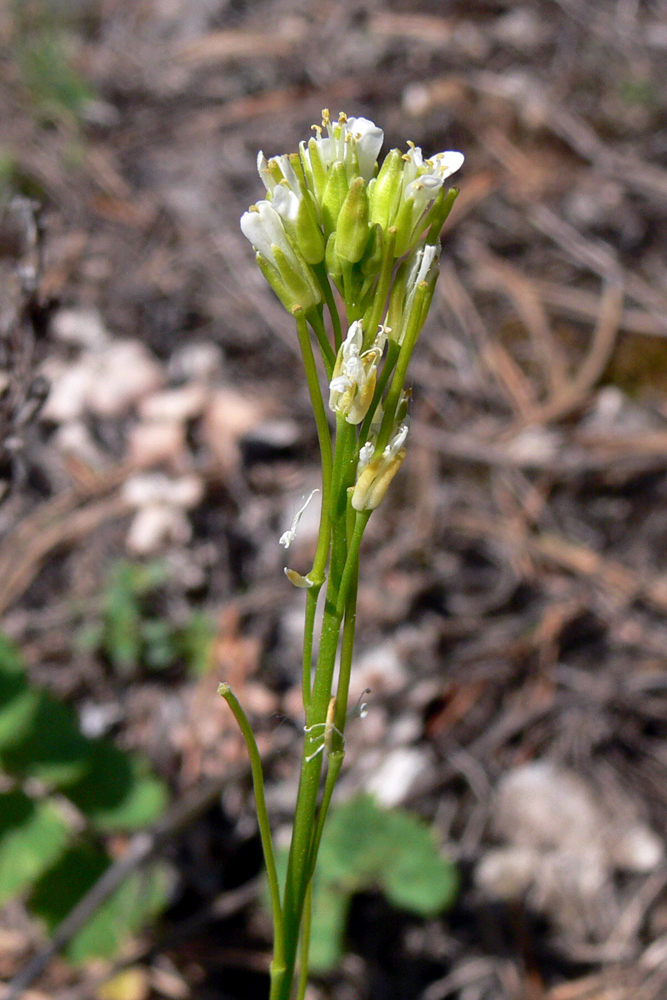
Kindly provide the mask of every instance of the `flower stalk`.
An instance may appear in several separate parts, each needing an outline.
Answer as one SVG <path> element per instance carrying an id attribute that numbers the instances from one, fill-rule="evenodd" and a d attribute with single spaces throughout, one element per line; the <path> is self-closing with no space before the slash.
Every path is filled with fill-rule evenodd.
<path id="1" fill-rule="evenodd" d="M 395 148 L 378 164 L 384 134 L 371 120 L 341 115 L 334 121 L 326 109 L 312 139 L 299 145 L 299 152 L 269 158 L 258 154 L 258 171 L 267 195 L 241 217 L 241 229 L 255 249 L 257 263 L 284 307 L 294 318 L 317 430 L 322 468 L 320 524 L 314 560 L 308 573 L 286 566 L 286 578 L 306 593 L 302 683 L 305 720 L 303 754 L 285 884 L 278 884 L 259 753 L 248 720 L 227 683 L 219 687 L 236 718 L 249 749 L 259 825 L 267 871 L 274 923 L 274 960 L 271 966 L 270 1000 L 303 999 L 307 985 L 311 885 L 333 789 L 344 762 L 348 695 L 354 644 L 360 552 L 366 524 L 385 495 L 406 454 L 410 392 L 405 387 L 409 360 L 427 316 L 438 274 L 439 234 L 458 192 L 444 183 L 463 163 L 463 154 L 448 150 L 427 160 L 412 142 L 405 153 Z M 294 539 L 308 499 L 280 540 L 287 549 Z M 335 431 L 328 419 L 320 372 L 327 374 L 329 411 L 335 416 Z M 313 666 L 317 609 L 323 603 L 317 659 Z M 338 681 L 334 692 L 335 665 L 339 657 Z"/>

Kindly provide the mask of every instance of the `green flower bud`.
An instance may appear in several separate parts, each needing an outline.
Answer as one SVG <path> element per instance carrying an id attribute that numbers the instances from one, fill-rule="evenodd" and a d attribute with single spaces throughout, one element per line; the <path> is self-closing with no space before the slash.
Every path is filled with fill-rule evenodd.
<path id="1" fill-rule="evenodd" d="M 299 206 L 295 224 L 295 236 L 298 247 L 306 262 L 311 265 L 318 264 L 323 260 L 325 253 L 325 242 L 323 233 L 317 221 L 316 210 L 310 192 L 304 190 Z"/>
<path id="2" fill-rule="evenodd" d="M 410 247 L 413 235 L 413 218 L 414 202 L 413 198 L 408 198 L 403 200 L 398 211 L 394 224 L 396 228 L 397 232 L 395 248 L 395 257 L 400 257 L 407 252 Z"/>
<path id="3" fill-rule="evenodd" d="M 336 228 L 336 249 L 339 256 L 350 263 L 357 263 L 362 257 L 368 241 L 369 233 L 369 205 L 365 182 L 362 177 L 357 177 L 350 186 L 348 192 L 337 219 Z"/>
<path id="4" fill-rule="evenodd" d="M 330 169 L 321 202 L 325 234 L 327 235 L 336 229 L 337 219 L 348 192 L 348 183 L 345 170 L 345 164 L 341 161 L 336 161 Z"/>
<path id="5" fill-rule="evenodd" d="M 267 282 L 275 293 L 286 310 L 289 312 L 298 304 L 283 282 L 278 271 L 259 251 L 256 255 L 256 260 L 259 267 Z"/>
<path id="6" fill-rule="evenodd" d="M 321 301 L 321 294 L 315 282 L 311 277 L 308 268 L 304 261 L 303 270 L 297 270 L 287 256 L 280 247 L 274 244 L 271 249 L 281 278 L 287 291 L 292 297 L 292 305 L 290 309 L 296 304 L 306 311 Z"/>
<path id="7" fill-rule="evenodd" d="M 393 221 L 397 203 L 401 193 L 404 162 L 401 152 L 397 149 L 393 149 L 388 153 L 376 178 L 369 186 L 370 204 L 370 223 L 379 223 L 382 228 L 386 230 Z"/>

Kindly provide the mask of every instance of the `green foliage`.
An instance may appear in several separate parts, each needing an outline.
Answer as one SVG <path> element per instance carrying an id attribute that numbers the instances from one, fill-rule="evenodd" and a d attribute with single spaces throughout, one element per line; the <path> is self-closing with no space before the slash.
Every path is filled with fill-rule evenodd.
<path id="1" fill-rule="evenodd" d="M 112 862 L 101 845 L 100 836 L 107 833 L 127 833 L 141 828 L 157 819 L 167 804 L 167 787 L 153 775 L 146 760 L 123 752 L 105 739 L 89 739 L 82 734 L 75 713 L 48 693 L 30 685 L 16 649 L 0 635 L 0 779 L 9 790 L 0 794 L 0 905 L 20 893 L 26 897 L 29 910 L 42 917 L 51 931 L 70 911 Z M 145 872 L 129 877 L 96 912 L 69 945 L 68 958 L 77 963 L 93 956 L 111 957 L 128 937 L 164 907 L 170 890 L 164 867 L 154 865 Z"/>
<path id="2" fill-rule="evenodd" d="M 54 26 L 45 24 L 36 31 L 25 34 L 18 39 L 16 50 L 17 63 L 22 84 L 26 93 L 39 117 L 52 121 L 75 120 L 80 116 L 85 104 L 93 98 L 94 92 L 73 66 L 62 35 Z"/>
<path id="3" fill-rule="evenodd" d="M 323 834 L 314 882 L 310 958 L 310 968 L 321 973 L 333 969 L 342 956 L 345 927 L 352 896 L 363 891 L 376 890 L 382 892 L 392 905 L 422 917 L 432 917 L 451 906 L 456 896 L 458 881 L 455 866 L 440 855 L 432 831 L 415 815 L 407 811 L 383 809 L 370 796 L 361 795 L 332 810 Z M 281 867 L 286 870 L 286 856 L 281 856 Z"/>
<path id="4" fill-rule="evenodd" d="M 182 626 L 175 626 L 167 618 L 156 613 L 155 608 L 161 592 L 171 575 L 170 567 L 160 560 L 142 564 L 122 560 L 115 564 L 110 573 L 102 598 L 102 609 L 99 621 L 80 632 L 80 642 L 103 655 L 120 676 L 134 676 L 142 667 L 151 671 L 168 669 L 182 662 L 192 673 L 201 674 L 206 670 L 215 629 L 207 616 L 193 612 Z"/>

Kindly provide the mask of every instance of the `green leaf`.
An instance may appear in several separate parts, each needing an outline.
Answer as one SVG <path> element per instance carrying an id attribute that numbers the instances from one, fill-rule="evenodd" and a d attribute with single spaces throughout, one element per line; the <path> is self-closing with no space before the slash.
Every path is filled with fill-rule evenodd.
<path id="1" fill-rule="evenodd" d="M 396 811 L 389 814 L 388 833 L 393 847 L 390 863 L 385 866 L 380 875 L 380 885 L 388 900 L 396 907 L 427 917 L 434 916 L 453 904 L 459 886 L 455 866 L 440 855 L 431 830 L 408 812 Z"/>
<path id="2" fill-rule="evenodd" d="M 168 902 L 171 889 L 169 870 L 165 865 L 156 864 L 128 877 L 98 909 L 68 945 L 65 954 L 72 963 L 79 964 L 91 958 L 111 958 L 116 954 L 128 938 L 156 916 Z M 52 932 L 82 897 L 97 881 L 109 865 L 109 859 L 102 853 L 88 846 L 81 845 L 71 849 L 61 861 L 38 882 L 28 902 L 32 912 L 44 919 L 50 932 Z"/>
<path id="3" fill-rule="evenodd" d="M 29 728 L 37 708 L 38 698 L 37 692 L 29 688 L 20 655 L 13 645 L 0 634 L 0 750 L 20 739 Z"/>
<path id="4" fill-rule="evenodd" d="M 28 730 L 21 733 L 22 738 L 3 748 L 0 754 L 0 763 L 8 773 L 24 778 L 32 777 L 57 787 L 64 787 L 78 780 L 88 770 L 91 755 L 90 742 L 80 731 L 76 715 L 70 707 L 56 701 L 46 691 L 30 691 L 36 698 Z"/>
<path id="5" fill-rule="evenodd" d="M 149 766 L 142 758 L 122 752 L 106 740 L 92 740 L 90 769 L 78 782 L 67 789 L 68 798 L 86 815 L 94 827 L 102 832 L 114 832 L 124 830 L 136 830 L 152 822 L 160 816 L 169 800 L 165 784 L 159 779 L 150 774 Z"/>
<path id="6" fill-rule="evenodd" d="M 313 906 L 310 943 L 309 962 L 310 969 L 316 973 L 323 973 L 336 968 L 343 955 L 344 934 L 351 898 L 347 893 L 338 891 L 329 886 L 318 888 L 316 882 L 313 894 Z"/>
<path id="7" fill-rule="evenodd" d="M 352 895 L 365 890 L 380 889 L 394 906 L 425 917 L 433 916 L 452 904 L 457 890 L 457 877 L 455 867 L 440 855 L 431 830 L 417 817 L 407 811 L 383 809 L 370 796 L 362 795 L 334 808 L 325 827 L 313 884 L 313 909 L 311 939 L 311 964 L 314 971 L 325 972 L 335 967 L 341 956 L 345 921 Z"/>
<path id="8" fill-rule="evenodd" d="M 35 802 L 19 790 L 0 794 L 0 905 L 29 886 L 58 859 L 65 849 L 70 835 L 69 829 L 56 805 L 49 801 Z"/>

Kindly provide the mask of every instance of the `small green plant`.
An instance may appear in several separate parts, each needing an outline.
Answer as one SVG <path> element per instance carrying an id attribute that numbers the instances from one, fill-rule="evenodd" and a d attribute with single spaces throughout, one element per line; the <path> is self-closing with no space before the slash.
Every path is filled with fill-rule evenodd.
<path id="1" fill-rule="evenodd" d="M 157 608 L 162 591 L 173 573 L 167 563 L 158 560 L 144 564 L 120 560 L 112 567 L 101 600 L 101 610 L 97 621 L 87 625 L 78 633 L 81 646 L 104 655 L 116 673 L 125 677 L 134 675 L 142 668 L 152 671 L 165 670 L 183 662 L 188 671 L 196 675 L 204 673 L 208 665 L 215 629 L 209 617 L 199 612 L 192 612 L 181 626 L 173 625 Z"/>
<path id="2" fill-rule="evenodd" d="M 394 148 L 379 162 L 384 132 L 368 119 L 340 114 L 336 122 L 325 109 L 321 127 L 294 152 L 267 159 L 260 151 L 256 165 L 267 194 L 241 216 L 241 231 L 255 248 L 257 264 L 281 303 L 294 319 L 319 440 L 322 470 L 320 527 L 312 566 L 306 573 L 286 566 L 286 576 L 306 596 L 302 676 L 305 736 L 291 844 L 284 879 L 278 878 L 265 799 L 261 760 L 248 719 L 227 683 L 218 688 L 234 714 L 250 751 L 257 812 L 271 897 L 274 937 L 270 1000 L 302 1000 L 306 994 L 314 875 L 334 786 L 343 764 L 350 675 L 355 632 L 360 549 L 368 521 L 383 499 L 407 452 L 411 390 L 405 386 L 410 358 L 429 311 L 439 270 L 440 232 L 458 193 L 444 182 L 463 165 L 463 154 L 447 150 L 427 159 L 412 142 L 406 152 Z M 307 500 L 279 541 L 288 549 L 294 538 Z M 324 595 L 317 656 L 313 667 L 318 601 Z M 335 432 L 329 427 L 324 398 L 335 418 Z"/>
<path id="3" fill-rule="evenodd" d="M 314 972 L 325 973 L 335 968 L 342 957 L 346 921 L 352 897 L 360 892 L 380 891 L 394 907 L 424 918 L 434 917 L 452 905 L 456 895 L 458 883 L 456 868 L 438 850 L 433 833 L 418 817 L 408 811 L 382 808 L 369 795 L 362 795 L 332 809 L 321 843 L 318 864 L 313 880 L 310 949 L 310 967 Z M 284 852 L 279 858 L 279 868 L 285 871 L 287 857 Z"/>
<path id="4" fill-rule="evenodd" d="M 167 790 L 142 757 L 122 752 L 107 740 L 85 738 L 72 709 L 29 682 L 17 650 L 0 635 L 0 780 L 4 789 L 0 796 L 0 905 L 19 895 L 25 899 L 29 911 L 43 919 L 49 932 L 55 928 L 111 864 L 111 858 L 102 845 L 106 834 L 122 834 L 142 829 L 161 815 L 167 802 Z M 66 954 L 72 962 L 115 955 L 126 939 L 153 918 L 168 902 L 169 884 L 167 869 L 156 863 L 143 872 L 127 878 L 68 944 Z"/>

